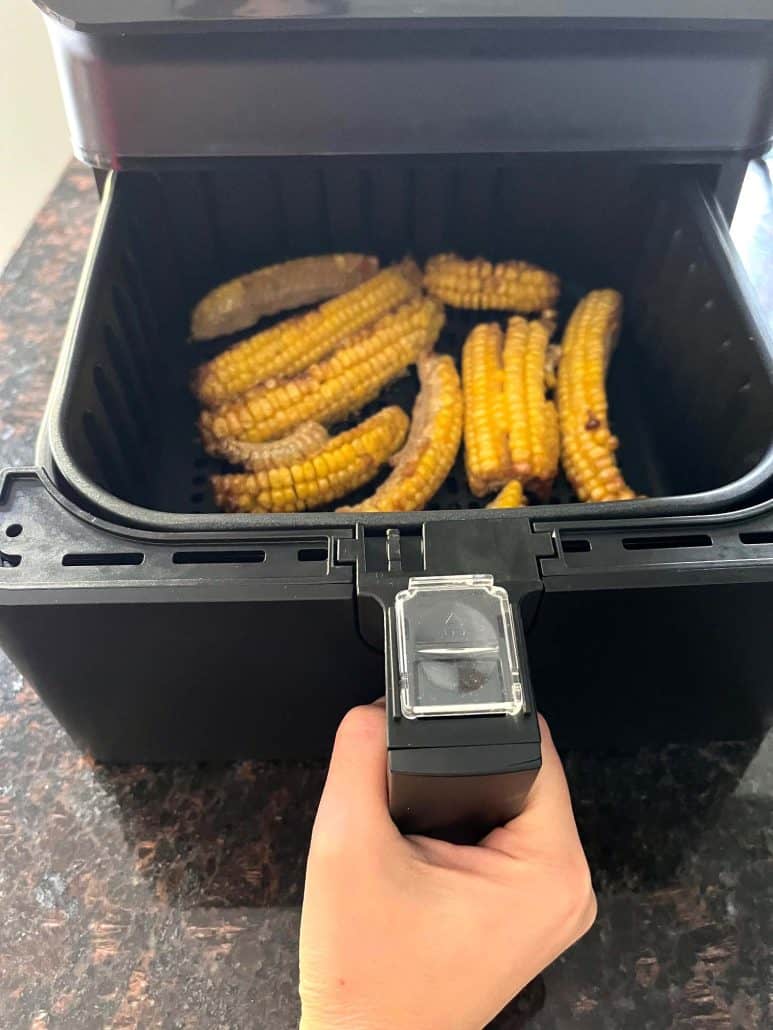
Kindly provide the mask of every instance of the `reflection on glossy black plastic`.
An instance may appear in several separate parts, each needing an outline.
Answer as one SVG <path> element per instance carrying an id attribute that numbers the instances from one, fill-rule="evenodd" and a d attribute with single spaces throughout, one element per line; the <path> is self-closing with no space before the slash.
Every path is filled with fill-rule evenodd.
<path id="1" fill-rule="evenodd" d="M 722 11 L 715 8 L 709 13 L 699 0 L 640 0 L 634 9 L 620 0 L 549 0 L 478 0 L 473 5 L 467 0 L 425 0 L 420 5 L 413 0 L 130 0 L 49 0 L 36 0 L 43 11 L 55 13 L 59 18 L 84 26 L 117 26 L 202 20 L 207 23 L 223 19 L 250 20 L 314 19 L 319 17 L 382 18 L 416 21 L 439 18 L 469 19 L 494 17 L 516 19 L 544 18 L 549 19 L 584 18 L 592 21 L 610 17 L 621 20 L 680 20 L 719 22 L 770 19 L 770 11 L 765 0 L 739 0 Z"/>
<path id="2" fill-rule="evenodd" d="M 235 0 L 226 7 L 210 0 L 158 4 L 153 0 L 54 0 L 64 14 L 48 21 L 70 119 L 71 139 L 79 157 L 102 168 L 152 167 L 164 158 L 213 162 L 225 157 L 333 154 L 659 151 L 675 161 L 714 161 L 718 153 L 760 153 L 773 133 L 773 109 L 769 90 L 772 16 L 762 0 L 743 0 L 707 18 L 700 0 L 647 0 L 634 6 L 619 0 L 545 0 L 412 3 L 408 0 Z"/>

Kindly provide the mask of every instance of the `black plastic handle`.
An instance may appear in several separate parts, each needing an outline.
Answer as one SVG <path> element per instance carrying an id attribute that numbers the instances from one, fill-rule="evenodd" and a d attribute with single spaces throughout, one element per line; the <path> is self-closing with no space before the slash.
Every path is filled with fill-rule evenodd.
<path id="1" fill-rule="evenodd" d="M 403 833 L 419 833 L 456 841 L 477 841 L 491 829 L 507 822 L 521 811 L 541 764 L 540 732 L 525 657 L 525 639 L 518 609 L 514 606 L 515 628 L 524 701 L 523 710 L 517 715 L 476 715 L 416 720 L 403 717 L 400 704 L 394 623 L 391 610 L 387 610 L 385 641 L 389 805 L 393 819 Z"/>
<path id="2" fill-rule="evenodd" d="M 531 720 L 538 738 L 521 744 L 478 747 L 395 749 L 389 751 L 389 800 L 392 817 L 402 832 L 437 836 L 450 840 L 477 841 L 493 828 L 505 824 L 521 811 L 541 764 L 539 733 L 536 717 Z M 482 771 L 487 765 L 491 771 Z"/>

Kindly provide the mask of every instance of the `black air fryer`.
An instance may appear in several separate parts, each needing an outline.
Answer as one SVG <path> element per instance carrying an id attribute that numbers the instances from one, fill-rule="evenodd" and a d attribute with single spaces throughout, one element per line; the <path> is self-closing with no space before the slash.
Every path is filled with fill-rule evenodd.
<path id="1" fill-rule="evenodd" d="M 561 742 L 592 746 L 754 734 L 770 717 L 773 581 L 773 348 L 726 229 L 748 161 L 764 151 L 773 133 L 773 13 L 767 0 L 705 5 L 689 0 L 622 2 L 395 3 L 285 4 L 283 16 L 190 1 L 55 0 L 45 8 L 77 155 L 94 167 L 102 204 L 41 432 L 35 468 L 5 472 L 1 499 L 0 641 L 78 743 L 101 759 L 121 762 L 323 755 L 344 710 L 387 689 L 392 807 L 404 826 L 423 830 L 460 821 L 499 822 L 519 807 L 540 762 L 533 690 Z M 212 353 L 186 342 L 190 308 L 208 288 L 242 271 L 295 256 L 345 250 L 376 253 L 384 260 L 446 252 L 532 260 L 561 275 L 567 309 L 589 288 L 613 286 L 624 294 L 627 318 L 609 376 L 610 408 L 626 477 L 646 499 L 604 506 L 557 503 L 507 511 L 481 510 L 457 468 L 426 511 L 392 515 L 223 515 L 214 509 L 188 385 L 191 368 Z M 471 319 L 452 313 L 438 348 L 457 355 Z M 410 377 L 388 389 L 380 402 L 410 405 L 417 386 Z"/>

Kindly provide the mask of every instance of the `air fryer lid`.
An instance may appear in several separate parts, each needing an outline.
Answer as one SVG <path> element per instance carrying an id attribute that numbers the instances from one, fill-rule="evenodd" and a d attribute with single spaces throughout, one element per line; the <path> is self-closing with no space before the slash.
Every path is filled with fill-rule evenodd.
<path id="1" fill-rule="evenodd" d="M 717 153 L 759 153 L 773 134 L 773 9 L 768 0 L 643 0 L 634 7 L 623 0 L 489 0 L 483 3 L 394 0 L 105 0 L 56 0 L 45 7 L 76 153 L 94 166 L 115 168 L 154 165 L 159 159 L 265 155 L 570 151 L 640 151 L 665 153 L 673 160 L 716 160 Z"/>

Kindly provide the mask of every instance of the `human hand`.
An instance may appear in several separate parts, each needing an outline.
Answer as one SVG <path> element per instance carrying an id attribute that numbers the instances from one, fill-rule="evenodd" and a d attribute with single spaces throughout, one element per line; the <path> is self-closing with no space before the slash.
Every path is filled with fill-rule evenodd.
<path id="1" fill-rule="evenodd" d="M 385 710 L 379 704 L 352 709 L 341 723 L 314 827 L 307 868 L 300 941 L 301 1030 L 481 1030 L 519 990 L 588 930 L 596 917 L 596 902 L 585 857 L 576 829 L 564 773 L 546 723 L 541 719 L 542 765 L 522 813 L 505 826 L 493 830 L 476 846 L 463 846 L 423 837 L 402 837 L 390 818 L 387 799 Z"/>

